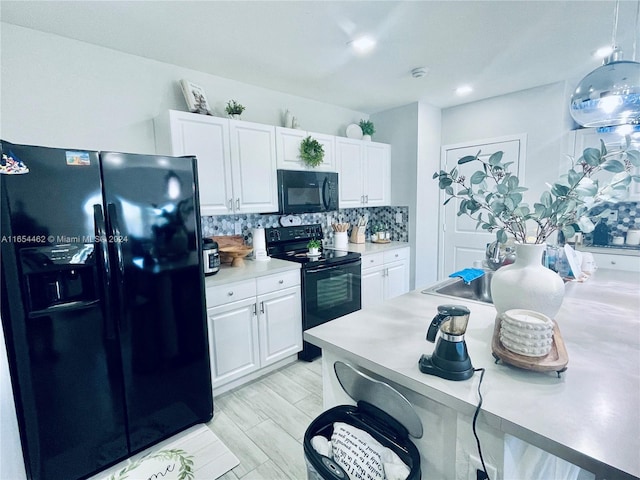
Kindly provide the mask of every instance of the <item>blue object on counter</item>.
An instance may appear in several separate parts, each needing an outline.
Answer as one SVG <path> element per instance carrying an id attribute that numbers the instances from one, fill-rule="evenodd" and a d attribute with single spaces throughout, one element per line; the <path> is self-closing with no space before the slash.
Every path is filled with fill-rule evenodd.
<path id="1" fill-rule="evenodd" d="M 485 274 L 485 271 L 481 269 L 471 268 L 468 268 L 455 272 L 449 275 L 450 278 L 458 277 L 462 278 L 465 284 L 470 284 L 474 280 L 481 277 Z"/>

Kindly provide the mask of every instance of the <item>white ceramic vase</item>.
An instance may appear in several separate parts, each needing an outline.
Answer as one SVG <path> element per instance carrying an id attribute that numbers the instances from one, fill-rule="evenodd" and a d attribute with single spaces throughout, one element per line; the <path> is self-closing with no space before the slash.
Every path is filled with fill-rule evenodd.
<path id="1" fill-rule="evenodd" d="M 542 313 L 553 319 L 559 310 L 563 300 L 565 287 L 562 278 L 555 272 L 542 265 L 542 256 L 546 248 L 546 244 L 521 244 L 517 243 L 515 247 L 516 253 L 516 259 L 514 263 L 500 268 L 494 273 L 491 283 L 491 290 L 494 306 L 499 314 L 512 309 L 526 309 Z"/>
<path id="2" fill-rule="evenodd" d="M 371 135 L 364 134 L 362 138 L 365 141 L 372 141 L 372 139 Z"/>

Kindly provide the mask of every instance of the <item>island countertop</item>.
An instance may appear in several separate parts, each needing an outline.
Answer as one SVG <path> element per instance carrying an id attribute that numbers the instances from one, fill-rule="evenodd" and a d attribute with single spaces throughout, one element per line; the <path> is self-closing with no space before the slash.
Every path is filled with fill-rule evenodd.
<path id="1" fill-rule="evenodd" d="M 558 378 L 555 373 L 539 373 L 494 363 L 491 348 L 496 312 L 492 305 L 433 294 L 423 294 L 420 289 L 391 300 L 374 309 L 362 310 L 308 330 L 304 334 L 305 340 L 360 365 L 374 373 L 414 392 L 467 414 L 472 414 L 477 403 L 477 374 L 468 381 L 457 382 L 423 374 L 418 370 L 418 359 L 424 353 L 431 354 L 435 345 L 425 341 L 425 332 L 439 305 L 454 303 L 468 306 L 471 311 L 466 340 L 473 367 L 486 369 L 482 386 L 484 401 L 482 408 L 483 420 L 506 434 L 512 435 L 596 474 L 596 478 L 640 478 L 640 326 L 640 273 L 600 269 L 585 283 L 568 282 L 563 304 L 555 319 L 565 343 L 569 358 L 568 369 Z"/>

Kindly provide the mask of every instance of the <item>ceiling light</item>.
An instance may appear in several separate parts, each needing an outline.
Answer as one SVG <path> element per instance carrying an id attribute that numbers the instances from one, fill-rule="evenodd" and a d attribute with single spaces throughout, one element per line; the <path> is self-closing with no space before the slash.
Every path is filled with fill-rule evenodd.
<path id="1" fill-rule="evenodd" d="M 372 36 L 368 35 L 364 35 L 355 39 L 348 43 L 356 54 L 365 54 L 371 52 L 375 47 L 377 42 Z"/>
<path id="2" fill-rule="evenodd" d="M 633 61 L 626 61 L 622 59 L 622 52 L 616 45 L 616 40 L 619 6 L 619 0 L 616 0 L 614 15 L 614 26 L 612 38 L 612 45 L 610 53 L 604 60 L 603 65 L 593 71 L 583 78 L 576 88 L 571 97 L 570 106 L 570 112 L 574 120 L 579 124 L 586 127 L 598 127 L 640 123 L 640 63 Z M 638 11 L 640 11 L 640 0 L 637 7 L 636 24 L 636 37 L 638 28 Z"/>
<path id="3" fill-rule="evenodd" d="M 457 95 L 462 96 L 470 94 L 473 90 L 474 89 L 470 86 L 468 85 L 465 85 L 458 87 L 455 91 Z"/>

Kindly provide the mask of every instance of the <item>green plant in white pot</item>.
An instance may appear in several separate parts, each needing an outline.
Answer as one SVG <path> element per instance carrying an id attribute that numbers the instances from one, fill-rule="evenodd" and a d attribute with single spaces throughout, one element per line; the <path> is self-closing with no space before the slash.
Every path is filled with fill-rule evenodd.
<path id="1" fill-rule="evenodd" d="M 489 155 L 466 156 L 458 160 L 459 165 L 475 162 L 481 167 L 468 178 L 459 174 L 457 166 L 448 172 L 442 170 L 432 175 L 446 195 L 445 205 L 454 199 L 459 200 L 458 215 L 466 215 L 477 221 L 476 227 L 496 234 L 498 243 L 505 243 L 510 237 L 516 240 L 516 262 L 497 271 L 492 280 L 492 296 L 498 313 L 511 308 L 527 308 L 544 313 L 552 317 L 560 307 L 564 290 L 563 282 L 558 275 L 542 266 L 541 259 L 548 239 L 553 232 L 562 231 L 568 239 L 579 229 L 587 234 L 595 227 L 586 214 L 596 203 L 613 202 L 626 197 L 631 181 L 640 181 L 640 176 L 629 173 L 636 167 L 640 167 L 640 153 L 629 148 L 630 142 L 627 138 L 626 148 L 610 152 L 601 140 L 601 149 L 586 148 L 579 159 L 571 159 L 571 165 L 566 174 L 562 176 L 541 195 L 540 200 L 531 207 L 523 200 L 523 193 L 527 190 L 516 175 L 508 170 L 512 162 L 503 162 L 503 152 L 499 151 Z M 530 282 L 531 271 L 520 272 L 526 259 L 543 269 L 540 274 L 546 274 L 547 280 L 539 279 Z M 518 282 L 524 288 L 516 294 L 513 290 Z M 504 285 L 505 276 L 509 276 L 506 288 Z"/>
<path id="2" fill-rule="evenodd" d="M 362 131 L 363 135 L 363 139 L 367 140 L 371 140 L 372 135 L 375 133 L 375 128 L 373 122 L 372 122 L 368 120 L 361 119 L 359 123 L 359 125 Z"/>
<path id="3" fill-rule="evenodd" d="M 227 104 L 225 108 L 226 113 L 232 118 L 239 119 L 245 108 L 242 104 L 234 100 L 230 100 Z"/>
<path id="4" fill-rule="evenodd" d="M 307 247 L 309 251 L 308 252 L 310 256 L 314 256 L 319 255 L 319 250 L 321 246 L 321 242 L 319 240 L 313 239 L 308 242 Z"/>

